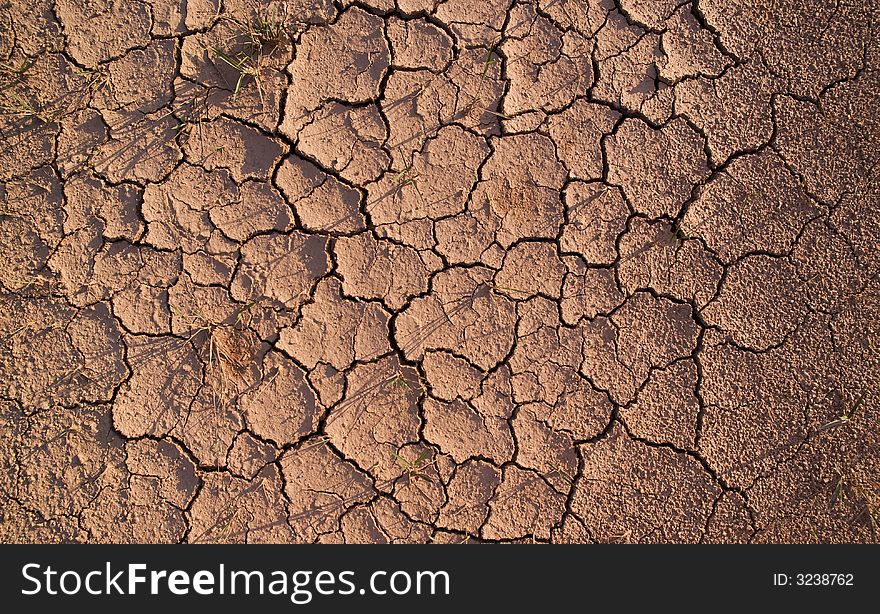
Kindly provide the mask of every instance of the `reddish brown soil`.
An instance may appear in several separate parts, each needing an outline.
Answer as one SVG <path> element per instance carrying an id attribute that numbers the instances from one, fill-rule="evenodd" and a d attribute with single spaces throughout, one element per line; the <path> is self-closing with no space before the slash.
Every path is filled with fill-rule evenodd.
<path id="1" fill-rule="evenodd" d="M 869 0 L 755 2 L 743 0 L 329 0 L 262 3 L 258 0 L 10 0 L 0 7 L 0 540 L 32 542 L 877 542 L 880 519 L 880 354 L 878 350 L 880 240 L 880 11 Z"/>

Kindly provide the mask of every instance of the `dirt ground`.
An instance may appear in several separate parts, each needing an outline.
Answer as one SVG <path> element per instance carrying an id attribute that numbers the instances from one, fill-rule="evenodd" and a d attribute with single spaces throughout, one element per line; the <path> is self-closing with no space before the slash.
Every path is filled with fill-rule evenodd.
<path id="1" fill-rule="evenodd" d="M 880 280 L 880 12 L 872 0 L 355 0 L 5 0 L 0 12 L 0 542 L 877 542 L 880 519 Z"/>

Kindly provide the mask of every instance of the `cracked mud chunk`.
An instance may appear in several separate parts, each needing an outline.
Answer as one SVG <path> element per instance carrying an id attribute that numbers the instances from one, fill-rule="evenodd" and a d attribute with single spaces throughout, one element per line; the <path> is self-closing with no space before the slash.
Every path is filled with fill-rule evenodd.
<path id="1" fill-rule="evenodd" d="M 0 366 L 3 396 L 16 399 L 28 407 L 42 409 L 55 405 L 110 402 L 116 388 L 126 377 L 127 371 L 120 329 L 106 305 L 101 303 L 77 311 L 59 301 L 50 299 L 22 301 L 3 294 L 0 298 L 3 315 L 0 321 L 5 342 L 0 349 Z"/>
<path id="2" fill-rule="evenodd" d="M 567 431 L 553 429 L 546 421 L 547 417 L 553 415 L 554 407 L 541 403 L 522 405 L 512 421 L 518 447 L 517 456 L 517 463 L 544 475 L 554 488 L 563 495 L 567 494 L 571 486 L 571 482 L 578 471 L 578 458 L 572 437 Z"/>
<path id="3" fill-rule="evenodd" d="M 620 415 L 632 433 L 637 437 L 654 442 L 670 444 L 680 449 L 694 450 L 701 402 L 697 395 L 699 379 L 696 363 L 689 359 L 674 363 L 663 369 L 653 370 L 644 386 L 638 392 L 636 400 L 630 405 L 620 408 Z"/>
<path id="4" fill-rule="evenodd" d="M 459 463 L 475 456 L 484 456 L 499 465 L 512 459 L 514 452 L 514 441 L 506 416 L 485 415 L 466 401 L 456 400 L 448 403 L 428 398 L 424 404 L 425 423 L 424 430 L 426 440 L 439 446 L 442 451 L 449 454 Z"/>
<path id="5" fill-rule="evenodd" d="M 390 57 L 387 41 L 383 34 L 384 20 L 355 7 L 346 10 L 336 22 L 328 27 L 311 29 L 305 33 L 299 43 L 296 56 L 287 69 L 296 88 L 291 89 L 287 99 L 281 131 L 290 137 L 295 138 L 312 113 L 328 98 L 354 103 L 363 102 L 378 97 L 380 83 L 388 68 Z M 328 48 L 335 49 L 334 53 L 328 56 L 322 50 Z"/>
<path id="6" fill-rule="evenodd" d="M 269 352 L 263 359 L 263 379 L 255 388 L 244 393 L 239 400 L 239 406 L 243 412 L 245 421 L 255 435 L 272 441 L 279 445 L 295 443 L 313 432 L 323 411 L 318 402 L 306 379 L 306 373 L 293 362 L 277 352 Z"/>
<path id="7" fill-rule="evenodd" d="M 583 336 L 583 362 L 579 370 L 602 390 L 607 390 L 614 401 L 620 403 L 630 403 L 653 368 L 663 368 L 675 360 L 690 356 L 696 346 L 698 332 L 691 305 L 678 303 L 666 298 L 655 298 L 647 292 L 637 292 L 609 317 L 598 317 L 591 322 L 581 324 L 579 328 Z"/>
<path id="8" fill-rule="evenodd" d="M 605 438 L 598 442 L 579 446 L 583 456 L 583 475 L 576 480 L 571 509 L 581 517 L 597 541 L 605 543 L 626 538 L 636 543 L 694 543 L 699 541 L 716 500 L 722 492 L 715 479 L 692 457 L 665 447 L 649 445 L 632 439 L 619 425 Z"/>
<path id="9" fill-rule="evenodd" d="M 283 160 L 278 167 L 275 183 L 307 231 L 352 232 L 364 229 L 364 220 L 360 208 L 361 196 L 359 192 L 320 170 L 317 166 L 298 156 L 292 155 Z"/>
<path id="10" fill-rule="evenodd" d="M 51 254 L 49 247 L 43 242 L 30 225 L 20 219 L 3 217 L 0 221 L 0 238 L 2 242 L 0 249 L 0 255 L 6 264 L 0 271 L 0 283 L 6 290 L 17 291 L 27 287 L 37 279 L 37 275 L 45 266 Z"/>
<path id="11" fill-rule="evenodd" d="M 394 65 L 412 69 L 424 68 L 428 69 L 441 70 L 446 63 L 452 59 L 453 41 L 445 31 L 424 19 L 402 20 L 392 16 L 388 21 L 388 36 L 393 53 Z"/>
<path id="12" fill-rule="evenodd" d="M 318 283 L 313 301 L 302 308 L 302 316 L 295 325 L 282 329 L 278 346 L 308 368 L 313 369 L 319 364 L 328 364 L 338 371 L 346 370 L 356 361 L 371 361 L 391 350 L 388 341 L 388 314 L 376 304 L 357 302 L 342 297 L 340 283 L 333 278 Z"/>
<path id="13" fill-rule="evenodd" d="M 92 164 L 95 170 L 111 181 L 118 182 L 133 180 L 140 182 L 159 182 L 171 172 L 183 156 L 176 140 L 178 122 L 167 111 L 161 110 L 145 115 L 136 111 L 119 110 L 115 111 L 108 110 L 101 112 L 104 123 L 108 127 L 110 138 L 97 148 Z"/>
<path id="14" fill-rule="evenodd" d="M 569 170 L 572 177 L 583 180 L 602 179 L 603 159 L 601 148 L 601 140 L 604 135 L 610 134 L 620 117 L 619 113 L 605 106 L 594 104 L 579 99 L 570 106 L 559 113 L 550 117 L 547 122 L 550 136 L 556 145 L 558 156 Z"/>
<path id="15" fill-rule="evenodd" d="M 424 369 L 434 397 L 442 401 L 452 401 L 458 398 L 467 401 L 471 400 L 479 394 L 484 375 L 481 371 L 472 365 L 466 360 L 448 351 L 427 351 L 421 365 Z"/>
<path id="16" fill-rule="evenodd" d="M 233 179 L 239 183 L 246 179 L 268 180 L 287 149 L 280 139 L 268 136 L 253 128 L 225 117 L 221 117 L 216 120 L 199 124 L 199 134 L 185 140 L 183 150 L 192 161 L 208 170 L 221 169 L 228 170 Z"/>
<path id="17" fill-rule="evenodd" d="M 344 543 L 424 543 L 429 538 L 431 531 L 428 525 L 413 522 L 401 511 L 400 506 L 390 497 L 382 497 L 368 506 L 359 506 L 353 509 L 342 518 L 341 531 L 337 534 L 328 534 L 321 537 L 321 543 L 339 543 L 338 538 Z"/>
<path id="18" fill-rule="evenodd" d="M 190 543 L 285 543 L 294 541 L 294 534 L 287 520 L 285 501 L 282 494 L 283 484 L 279 471 L 275 466 L 267 466 L 252 481 L 246 481 L 224 472 L 206 474 L 204 484 L 190 510 L 191 526 Z"/>
<path id="19" fill-rule="evenodd" d="M 634 20 L 638 23 L 643 24 L 648 27 L 660 29 L 677 8 L 677 3 L 673 0 L 621 0 L 619 4 L 622 10 Z"/>
<path id="20" fill-rule="evenodd" d="M 202 385 L 203 366 L 197 357 L 193 346 L 187 341 L 172 337 L 129 336 L 127 340 L 128 350 L 128 361 L 132 366 L 132 376 L 121 388 L 114 407 L 114 425 L 124 436 L 133 437 L 148 435 L 162 436 L 172 431 L 175 426 L 184 420 L 195 397 Z"/>
<path id="21" fill-rule="evenodd" d="M 556 251 L 556 246 L 550 243 L 524 242 L 513 247 L 506 254 L 503 267 L 495 277 L 495 286 L 497 291 L 515 300 L 520 300 L 541 294 L 556 299 L 560 297 L 565 269 Z"/>
<path id="22" fill-rule="evenodd" d="M 393 309 L 400 309 L 412 298 L 428 290 L 428 272 L 418 252 L 406 246 L 402 246 L 386 240 L 377 240 L 369 233 L 362 233 L 353 237 L 341 237 L 335 243 L 334 248 L 338 269 L 343 279 L 342 286 L 347 294 L 361 298 L 382 300 Z"/>
<path id="23" fill-rule="evenodd" d="M 108 129 L 100 113 L 93 109 L 84 109 L 70 113 L 67 117 L 62 118 L 60 124 L 61 129 L 56 140 L 56 164 L 61 176 L 69 176 L 88 167 L 89 162 L 94 158 L 96 148 L 109 138 Z"/>
<path id="24" fill-rule="evenodd" d="M 101 62 L 121 56 L 130 49 L 147 46 L 151 42 L 150 33 L 151 18 L 149 4 L 135 0 L 118 6 L 110 0 L 97 0 L 87 3 L 74 2 L 73 0 L 57 0 L 55 11 L 64 27 L 71 55 L 78 61 L 88 66 L 93 67 Z"/>
<path id="25" fill-rule="evenodd" d="M 598 315 L 607 315 L 624 301 L 624 296 L 620 291 L 615 281 L 613 271 L 609 269 L 588 267 L 579 257 L 566 257 L 565 261 L 567 270 L 562 291 L 560 306 L 561 319 L 566 325 L 575 326 L 584 318 L 593 319 Z"/>
<path id="26" fill-rule="evenodd" d="M 567 222 L 563 227 L 560 243 L 561 249 L 578 253 L 587 263 L 609 265 L 613 263 L 618 255 L 615 246 L 616 239 L 624 230 L 630 211 L 619 188 L 611 188 L 604 184 L 572 181 L 563 189 L 563 198 L 567 214 Z"/>
<path id="27" fill-rule="evenodd" d="M 110 244 L 95 255 L 90 287 L 86 285 L 86 300 L 110 300 L 114 314 L 129 333 L 159 334 L 170 331 L 171 314 L 168 301 L 168 288 L 176 281 L 181 270 L 181 258 L 178 254 L 141 247 L 122 241 Z"/>
<path id="28" fill-rule="evenodd" d="M 746 65 L 734 66 L 718 77 L 685 80 L 676 86 L 675 110 L 689 118 L 701 128 L 706 137 L 712 160 L 716 165 L 724 163 L 735 153 L 756 149 L 769 140 L 773 132 L 773 123 L 771 113 L 771 101 L 775 82 L 764 64 L 758 58 Z"/>
<path id="29" fill-rule="evenodd" d="M 490 513 L 482 531 L 483 536 L 490 539 L 514 539 L 531 537 L 537 539 L 549 539 L 551 529 L 560 521 L 565 509 L 565 498 L 545 482 L 539 474 L 518 468 L 514 465 L 508 465 L 503 469 L 501 482 L 489 503 Z"/>
<path id="30" fill-rule="evenodd" d="M 419 360 L 426 350 L 453 348 L 478 367 L 488 369 L 499 363 L 513 344 L 514 307 L 511 301 L 490 289 L 491 270 L 483 268 L 453 268 L 440 273 L 434 278 L 433 293 L 415 299 L 396 317 L 393 334 L 396 344 L 407 358 Z"/>
<path id="31" fill-rule="evenodd" d="M 658 64 L 658 76 L 668 83 L 677 83 L 685 77 L 707 76 L 716 79 L 732 62 L 715 43 L 714 36 L 711 31 L 703 27 L 695 16 L 692 9 L 685 5 L 678 8 L 665 22 L 665 30 L 660 38 L 665 59 Z"/>
<path id="32" fill-rule="evenodd" d="M 35 251 L 38 256 L 42 256 L 43 246 L 53 250 L 63 238 L 65 229 L 63 185 L 52 167 L 43 167 L 30 173 L 25 177 L 0 183 L 0 209 L 2 213 L 1 222 L 14 232 L 22 232 L 29 236 L 21 247 L 14 240 L 0 244 L 4 250 L 9 249 L 14 253 L 32 240 L 38 240 Z M 25 249 L 20 255 L 27 257 L 28 253 Z M 8 274 L 6 269 L 1 269 L 4 274 Z"/>
<path id="33" fill-rule="evenodd" d="M 261 45 L 259 49 L 254 49 L 254 40 L 242 31 L 244 25 L 258 17 L 248 9 L 238 9 L 233 5 L 227 5 L 228 14 L 218 13 L 216 8 L 207 18 L 211 23 L 205 26 L 206 30 L 188 34 L 182 38 L 180 49 L 180 71 L 173 84 L 175 111 L 182 121 L 180 129 L 185 138 L 203 140 L 201 124 L 221 117 L 232 118 L 267 131 L 276 131 L 279 122 L 283 92 L 288 82 L 285 69 L 292 56 L 291 46 L 282 43 Z M 265 6 L 257 11 L 263 13 L 264 26 L 274 22 L 279 27 L 273 8 Z M 189 15 L 197 10 L 189 1 L 186 8 Z"/>
<path id="34" fill-rule="evenodd" d="M 377 179 L 387 168 L 390 161 L 388 156 L 382 148 L 387 139 L 387 130 L 376 105 L 351 107 L 336 103 L 331 103 L 309 117 L 309 121 L 299 133 L 297 150 L 320 163 L 325 168 L 331 169 L 347 180 L 360 184 Z"/>
<path id="35" fill-rule="evenodd" d="M 701 308 L 715 297 L 723 274 L 723 268 L 715 254 L 705 248 L 700 240 L 686 238 L 680 229 L 676 230 L 666 222 L 647 223 L 639 218 L 633 218 L 628 231 L 622 235 L 619 244 L 618 276 L 623 291 L 633 291 L 640 288 L 651 288 L 659 293 L 669 295 L 681 300 L 693 301 Z"/>
<path id="36" fill-rule="evenodd" d="M 703 181 L 709 174 L 702 137 L 681 118 L 677 118 L 656 131 L 642 121 L 635 119 L 624 120 L 615 133 L 605 141 L 609 167 L 608 179 L 612 184 L 620 185 L 633 208 L 651 217 L 667 216 L 675 217 L 684 203 L 691 195 L 694 186 Z"/>
<path id="37" fill-rule="evenodd" d="M 600 101 L 605 102 L 623 110 L 643 115 L 652 122 L 659 123 L 667 121 L 672 115 L 675 89 L 660 79 L 658 68 L 665 58 L 661 48 L 662 41 L 658 35 L 644 32 L 641 27 L 629 25 L 619 13 L 612 11 L 608 20 L 597 35 L 594 56 L 598 58 L 600 68 L 599 77 L 594 88 L 594 96 Z"/>
<path id="38" fill-rule="evenodd" d="M 310 440 L 283 455 L 280 462 L 285 480 L 284 491 L 288 499 L 289 522 L 297 541 L 311 542 L 320 536 L 340 529 L 340 518 L 347 509 L 357 504 L 371 500 L 376 495 L 372 480 L 352 463 L 337 456 L 322 440 Z"/>
<path id="39" fill-rule="evenodd" d="M 530 4 L 517 4 L 512 8 L 506 28 L 506 37 L 498 50 L 511 60 L 507 63 L 507 74 L 510 85 L 505 100 L 504 110 L 508 114 L 515 114 L 525 110 L 539 109 L 547 111 L 559 110 L 571 103 L 576 96 L 583 95 L 593 83 L 591 52 L 593 47 L 590 40 L 573 31 L 562 32 L 547 18 L 536 13 L 535 7 Z M 487 61 L 493 60 L 491 52 Z"/>
<path id="40" fill-rule="evenodd" d="M 143 49 L 139 48 L 132 50 L 108 65 L 108 88 L 99 90 L 99 96 L 103 97 L 101 104 L 110 109 L 137 108 L 140 112 L 148 113 L 157 111 L 171 102 L 171 85 L 175 69 L 176 41 L 171 40 L 154 41 Z"/>
<path id="41" fill-rule="evenodd" d="M 235 299 L 246 303 L 261 298 L 267 298 L 291 309 L 298 307 L 308 295 L 316 280 L 326 273 L 329 266 L 325 239 L 293 231 L 289 235 L 273 234 L 256 236 L 241 247 L 242 262 L 230 286 L 230 292 Z"/>
<path id="42" fill-rule="evenodd" d="M 230 472 L 236 476 L 251 480 L 266 466 L 276 460 L 279 455 L 278 449 L 247 432 L 244 431 L 236 435 L 234 442 L 227 455 L 227 465 Z"/>
<path id="43" fill-rule="evenodd" d="M 130 241 L 138 241 L 145 227 L 138 213 L 138 207 L 143 197 L 143 190 L 136 186 L 128 183 L 117 186 L 111 185 L 92 175 L 78 175 L 69 179 L 64 186 L 65 204 L 64 208 L 67 215 L 64 224 L 67 233 L 96 222 L 101 226 L 103 237 L 112 240 L 124 239 Z"/>
<path id="44" fill-rule="evenodd" d="M 483 168 L 482 175 L 484 180 L 479 183 L 471 198 L 472 202 L 481 204 L 485 201 L 492 217 L 498 220 L 499 227 L 496 233 L 496 239 L 501 246 L 507 248 L 519 239 L 530 238 L 554 238 L 563 222 L 563 208 L 559 192 L 565 179 L 565 168 L 556 160 L 552 140 L 538 134 L 508 136 L 491 140 L 494 153 Z"/>
<path id="45" fill-rule="evenodd" d="M 244 242 L 258 234 L 273 231 L 283 232 L 288 230 L 292 224 L 290 209 L 276 189 L 269 184 L 259 181 L 247 181 L 239 185 L 239 197 L 236 201 L 219 202 L 208 211 L 212 223 L 228 237 L 236 242 Z"/>
<path id="46" fill-rule="evenodd" d="M 722 173 L 717 174 L 700 190 L 700 194 L 690 206 L 683 219 L 681 229 L 686 235 L 702 238 L 709 249 L 719 255 L 724 262 L 732 262 L 753 251 L 764 251 L 774 253 L 788 253 L 803 226 L 820 212 L 819 207 L 804 191 L 796 177 L 786 168 L 780 158 L 766 150 L 761 153 L 738 158 L 729 164 Z"/>
<path id="47" fill-rule="evenodd" d="M 208 171 L 202 167 L 184 163 L 176 168 L 163 184 L 151 184 L 145 189 L 142 210 L 147 223 L 146 241 L 160 249 L 174 249 L 178 247 L 189 253 L 195 252 L 207 244 L 214 229 L 210 214 L 211 207 L 222 207 L 240 198 L 238 188 L 226 170 Z"/>
<path id="48" fill-rule="evenodd" d="M 489 153 L 489 149 L 484 140 L 457 126 L 442 127 L 435 137 L 427 141 L 422 149 L 400 162 L 401 166 L 386 171 L 378 181 L 367 186 L 367 210 L 376 224 L 403 223 L 424 218 L 440 218 L 460 212 L 463 208 L 478 178 L 478 169 Z"/>
<path id="49" fill-rule="evenodd" d="M 755 255 L 746 258 L 731 266 L 716 300 L 701 311 L 708 324 L 718 326 L 723 331 L 731 335 L 732 340 L 741 346 L 760 351 L 779 344 L 800 325 L 807 311 L 807 305 L 805 288 L 794 267 L 787 258 L 777 258 L 761 255 Z"/>
<path id="50" fill-rule="evenodd" d="M 501 471 L 491 464 L 480 460 L 469 460 L 458 466 L 447 486 L 447 501 L 440 511 L 437 525 L 450 529 L 472 533 L 476 533 L 487 517 L 489 512 L 488 503 L 501 481 Z"/>
<path id="51" fill-rule="evenodd" d="M 402 469 L 396 460 L 397 451 L 405 444 L 418 442 L 421 420 L 418 410 L 419 400 L 423 395 L 420 378 L 414 369 L 400 365 L 396 357 L 388 357 L 372 363 L 356 365 L 346 376 L 346 393 L 341 401 L 331 409 L 325 423 L 328 438 L 347 458 L 351 458 L 360 466 L 367 466 L 379 480 L 388 480 L 400 476 Z"/>

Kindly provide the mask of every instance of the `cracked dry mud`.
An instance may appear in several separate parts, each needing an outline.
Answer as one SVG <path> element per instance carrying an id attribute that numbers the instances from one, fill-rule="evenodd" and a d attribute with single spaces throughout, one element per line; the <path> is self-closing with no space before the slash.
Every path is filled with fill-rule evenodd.
<path id="1" fill-rule="evenodd" d="M 341 0 L 270 2 L 255 0 L 5 0 L 0 12 L 0 541 L 38 542 L 877 542 L 880 517 L 880 356 L 878 352 L 880 201 L 880 12 L 872 0 L 750 2 L 743 0 Z"/>

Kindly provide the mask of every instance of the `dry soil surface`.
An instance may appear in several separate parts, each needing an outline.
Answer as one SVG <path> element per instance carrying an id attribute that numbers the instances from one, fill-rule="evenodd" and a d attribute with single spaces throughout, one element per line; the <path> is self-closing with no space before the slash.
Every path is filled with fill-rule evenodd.
<path id="1" fill-rule="evenodd" d="M 130 0 L 6 0 L 0 11 L 0 541 L 45 542 L 877 542 L 880 517 L 880 361 L 878 357 L 880 194 L 880 14 L 873 0 L 395 0 Z"/>

